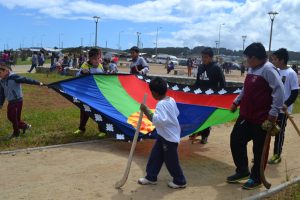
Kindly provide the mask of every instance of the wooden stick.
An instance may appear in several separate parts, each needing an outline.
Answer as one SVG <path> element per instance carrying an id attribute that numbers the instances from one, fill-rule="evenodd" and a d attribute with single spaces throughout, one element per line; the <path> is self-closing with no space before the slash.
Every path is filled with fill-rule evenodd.
<path id="1" fill-rule="evenodd" d="M 271 185 L 266 179 L 264 171 L 265 171 L 265 165 L 267 161 L 268 157 L 267 154 L 268 156 L 269 147 L 271 139 L 271 135 L 268 130 L 268 133 L 267 131 L 266 136 L 263 149 L 261 158 L 260 167 L 260 178 L 262 182 L 265 187 L 265 188 L 269 189 L 271 186 Z"/>
<path id="2" fill-rule="evenodd" d="M 299 129 L 292 118 L 289 113 L 285 110 L 285 113 L 292 124 L 299 136 L 300 136 L 300 130 Z"/>
<path id="3" fill-rule="evenodd" d="M 139 118 L 137 126 L 134 136 L 134 137 L 131 148 L 127 164 L 126 169 L 122 178 L 122 179 L 117 182 L 116 181 L 115 188 L 119 189 L 120 188 L 126 183 L 130 170 L 131 165 L 133 158 L 133 156 L 137 142 L 138 136 L 139 136 L 140 128 L 143 116 L 143 112 L 141 110 L 140 113 Z M 145 104 L 146 102 L 147 94 L 144 94 L 144 98 L 142 103 Z"/>

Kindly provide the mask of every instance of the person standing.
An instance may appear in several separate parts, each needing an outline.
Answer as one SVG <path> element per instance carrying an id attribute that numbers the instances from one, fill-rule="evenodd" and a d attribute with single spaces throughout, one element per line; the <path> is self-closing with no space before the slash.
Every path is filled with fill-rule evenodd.
<path id="1" fill-rule="evenodd" d="M 149 67 L 147 63 L 144 59 L 144 58 L 139 56 L 139 51 L 140 51 L 138 47 L 134 46 L 130 49 L 130 53 L 131 55 L 132 61 L 130 65 L 130 73 L 133 74 L 139 74 L 146 75 L 149 71 Z"/>
<path id="2" fill-rule="evenodd" d="M 230 146 L 233 159 L 236 169 L 236 173 L 226 178 L 228 183 L 236 183 L 243 179 L 250 177 L 246 183 L 241 187 L 244 189 L 254 189 L 261 185 L 260 166 L 264 144 L 267 132 L 262 128 L 262 124 L 269 121 L 269 123 L 275 124 L 277 119 L 278 114 L 284 103 L 284 87 L 277 70 L 271 62 L 267 61 L 267 55 L 264 46 L 260 43 L 252 43 L 243 52 L 247 59 L 247 65 L 249 66 L 249 70 L 245 79 L 243 89 L 233 102 L 231 109 L 232 113 L 236 111 L 238 106 L 240 107 L 239 114 L 240 114 L 232 130 L 230 138 Z M 253 142 L 254 163 L 250 173 L 248 167 L 247 144 L 251 139 Z"/>
<path id="3" fill-rule="evenodd" d="M 81 68 L 77 75 L 80 76 L 92 74 L 103 73 L 103 68 L 100 62 L 101 58 L 101 50 L 97 48 L 92 48 L 88 53 L 88 60 L 81 65 Z M 80 112 L 80 123 L 79 127 L 74 133 L 75 135 L 82 134 L 86 131 L 86 125 L 89 118 L 89 115 L 83 110 L 85 109 L 81 109 Z M 101 127 L 99 123 L 98 126 L 99 132 L 98 136 L 100 137 L 104 137 L 106 134 L 103 132 Z"/>
<path id="4" fill-rule="evenodd" d="M 188 58 L 187 62 L 188 76 L 189 77 L 191 77 L 191 74 L 193 66 L 193 62 L 191 58 Z"/>
<path id="5" fill-rule="evenodd" d="M 206 47 L 201 53 L 202 59 L 202 64 L 199 65 L 196 80 L 194 86 L 198 87 L 205 86 L 215 88 L 221 88 L 225 87 L 225 78 L 222 70 L 217 63 L 213 61 L 213 51 L 210 47 Z M 195 138 L 200 135 L 202 136 L 201 143 L 205 145 L 208 141 L 208 137 L 210 133 L 211 127 L 209 127 L 189 137 L 192 141 Z"/>
<path id="6" fill-rule="evenodd" d="M 177 148 L 180 141 L 180 135 L 181 131 L 180 126 L 178 120 L 179 111 L 176 104 L 175 100 L 171 97 L 166 96 L 167 90 L 167 84 L 161 77 L 157 77 L 150 81 L 149 87 L 151 92 L 154 99 L 158 100 L 155 111 L 153 114 L 145 104 L 141 104 L 140 108 L 151 122 L 155 125 L 157 132 L 157 138 L 152 150 L 147 164 L 146 171 L 147 175 L 145 177 L 138 179 L 138 183 L 142 185 L 153 185 L 157 183 L 157 177 L 164 162 L 170 174 L 174 179 L 168 183 L 169 187 L 174 189 L 186 187 L 186 180 L 179 163 Z"/>
<path id="7" fill-rule="evenodd" d="M 297 75 L 293 69 L 287 66 L 289 58 L 288 51 L 284 48 L 280 48 L 272 54 L 272 63 L 279 69 L 279 73 L 281 78 L 284 85 L 284 104 L 282 110 L 279 114 L 277 122 L 280 128 L 280 133 L 275 136 L 273 156 L 271 158 L 268 162 L 270 164 L 277 164 L 281 162 L 281 158 L 282 148 L 284 141 L 285 129 L 287 122 L 287 116 L 285 112 L 292 113 L 293 104 L 297 99 L 299 87 Z"/>

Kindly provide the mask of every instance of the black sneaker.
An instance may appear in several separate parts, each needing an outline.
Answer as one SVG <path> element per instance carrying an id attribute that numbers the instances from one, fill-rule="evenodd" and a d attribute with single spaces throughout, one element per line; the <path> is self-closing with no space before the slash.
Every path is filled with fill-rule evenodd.
<path id="1" fill-rule="evenodd" d="M 25 134 L 27 132 L 25 131 L 31 128 L 31 125 L 30 124 L 26 124 L 26 127 L 22 129 L 24 131 L 21 133 Z"/>
<path id="2" fill-rule="evenodd" d="M 236 173 L 234 175 L 227 177 L 227 182 L 230 183 L 237 183 L 242 180 L 249 178 L 250 173 L 249 172 L 244 174 Z"/>
<path id="3" fill-rule="evenodd" d="M 261 186 L 263 184 L 260 182 L 254 181 L 254 180 L 250 178 L 242 187 L 243 189 L 250 190 L 255 189 Z"/>
<path id="4" fill-rule="evenodd" d="M 202 137 L 201 142 L 203 144 L 207 144 L 208 140 L 208 137 Z"/>
<path id="5" fill-rule="evenodd" d="M 11 139 L 19 137 L 19 133 L 14 133 L 8 138 Z"/>

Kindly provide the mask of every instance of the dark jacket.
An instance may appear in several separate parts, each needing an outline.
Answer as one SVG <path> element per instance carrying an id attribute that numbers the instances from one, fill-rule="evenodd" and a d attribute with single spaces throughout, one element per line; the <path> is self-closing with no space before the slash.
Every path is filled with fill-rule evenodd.
<path id="1" fill-rule="evenodd" d="M 212 62 L 207 65 L 201 64 L 198 67 L 197 77 L 196 81 L 195 86 L 199 86 L 216 87 L 221 87 L 221 88 L 225 87 L 225 79 L 223 71 L 221 69 L 216 62 Z M 206 71 L 206 77 L 203 77 L 204 75 Z"/>

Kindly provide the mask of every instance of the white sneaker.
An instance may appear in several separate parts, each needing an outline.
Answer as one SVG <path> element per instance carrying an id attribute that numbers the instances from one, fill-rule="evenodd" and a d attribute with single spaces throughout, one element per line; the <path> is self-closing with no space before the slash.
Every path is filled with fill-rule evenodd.
<path id="1" fill-rule="evenodd" d="M 145 178 L 139 178 L 138 181 L 139 184 L 144 185 L 155 185 L 158 183 L 155 181 L 151 181 Z"/>
<path id="2" fill-rule="evenodd" d="M 186 184 L 182 185 L 178 185 L 176 184 L 172 181 L 168 182 L 168 187 L 173 188 L 171 189 L 185 188 L 186 186 Z"/>

